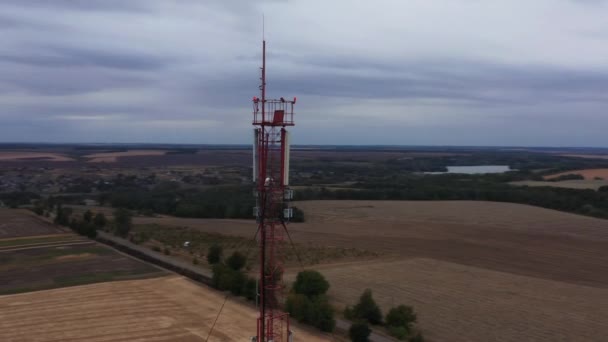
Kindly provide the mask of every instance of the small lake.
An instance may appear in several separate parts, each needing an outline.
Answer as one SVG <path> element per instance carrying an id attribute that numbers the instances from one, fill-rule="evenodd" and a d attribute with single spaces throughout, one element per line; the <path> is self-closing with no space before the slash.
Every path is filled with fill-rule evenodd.
<path id="1" fill-rule="evenodd" d="M 510 171 L 515 171 L 507 165 L 474 165 L 470 166 L 447 166 L 448 172 L 426 172 L 426 174 L 444 174 L 448 173 L 459 174 L 476 174 L 499 173 L 504 173 Z"/>

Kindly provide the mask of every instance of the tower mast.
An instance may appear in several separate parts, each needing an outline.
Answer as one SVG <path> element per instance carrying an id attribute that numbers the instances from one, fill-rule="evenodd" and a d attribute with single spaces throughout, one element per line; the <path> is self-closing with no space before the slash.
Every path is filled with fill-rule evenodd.
<path id="1" fill-rule="evenodd" d="M 289 328 L 289 315 L 282 310 L 284 289 L 283 280 L 286 224 L 292 216 L 292 210 L 288 205 L 293 193 L 289 188 L 289 134 L 285 127 L 294 126 L 293 113 L 296 97 L 292 100 L 278 99 L 266 99 L 266 43 L 263 39 L 262 52 L 261 84 L 260 86 L 261 98 L 253 97 L 253 117 L 254 133 L 253 156 L 253 180 L 255 184 L 256 206 L 254 211 L 259 232 L 260 271 L 259 276 L 259 313 L 256 338 L 251 341 L 262 342 L 276 342 L 291 341 L 291 332 Z"/>

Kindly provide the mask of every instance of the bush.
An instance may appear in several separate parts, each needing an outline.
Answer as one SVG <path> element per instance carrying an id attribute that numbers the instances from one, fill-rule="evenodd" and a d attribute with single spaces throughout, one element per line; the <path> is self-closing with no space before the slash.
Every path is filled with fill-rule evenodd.
<path id="1" fill-rule="evenodd" d="M 598 191 L 604 193 L 608 193 L 608 185 L 603 186 L 599 187 Z"/>
<path id="2" fill-rule="evenodd" d="M 326 293 L 329 288 L 329 284 L 322 274 L 316 271 L 306 270 L 298 273 L 296 280 L 293 286 L 293 289 L 295 293 L 306 295 L 308 297 L 318 296 Z"/>
<path id="3" fill-rule="evenodd" d="M 218 264 L 221 260 L 223 250 L 221 246 L 217 244 L 213 244 L 215 245 L 210 246 L 207 256 L 207 260 L 210 265 Z"/>
<path id="4" fill-rule="evenodd" d="M 386 316 L 385 322 L 387 326 L 402 327 L 409 327 L 412 323 L 416 322 L 417 317 L 412 308 L 412 307 L 404 305 L 400 305 L 391 309 Z"/>
<path id="5" fill-rule="evenodd" d="M 400 340 L 406 340 L 410 332 L 408 328 L 404 326 L 388 326 L 387 329 L 390 335 Z"/>
<path id="6" fill-rule="evenodd" d="M 379 307 L 374 300 L 372 296 L 372 292 L 370 289 L 366 289 L 359 299 L 359 301 L 352 310 L 352 314 L 353 318 L 362 319 L 367 321 L 372 324 L 377 325 L 382 323 L 382 315 L 381 311 Z"/>
<path id="7" fill-rule="evenodd" d="M 236 251 L 226 260 L 226 264 L 231 268 L 238 271 L 242 269 L 245 265 L 247 260 L 245 255 L 237 251 Z"/>
<path id="8" fill-rule="evenodd" d="M 367 342 L 369 341 L 369 337 L 371 333 L 371 330 L 367 324 L 362 322 L 357 322 L 352 324 L 349 330 L 349 336 L 352 342 Z"/>
<path id="9" fill-rule="evenodd" d="M 192 261 L 192 262 L 194 265 L 198 265 L 199 263 L 199 261 L 197 257 L 194 257 Z"/>

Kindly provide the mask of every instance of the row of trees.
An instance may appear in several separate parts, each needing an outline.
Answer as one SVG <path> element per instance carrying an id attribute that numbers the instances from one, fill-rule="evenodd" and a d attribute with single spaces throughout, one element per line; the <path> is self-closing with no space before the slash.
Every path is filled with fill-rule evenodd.
<path id="1" fill-rule="evenodd" d="M 68 226 L 77 233 L 94 239 L 97 235 L 97 229 L 103 229 L 107 224 L 107 219 L 103 213 L 98 213 L 94 215 L 89 209 L 80 217 L 73 215 L 73 210 L 69 207 L 64 207 L 59 203 L 56 208 L 54 223 L 61 225 Z"/>
<path id="2" fill-rule="evenodd" d="M 391 308 L 383 320 L 381 309 L 374 300 L 370 289 L 366 289 L 361 296 L 358 303 L 352 307 L 345 308 L 344 316 L 354 322 L 349 331 L 352 342 L 367 342 L 372 331 L 367 324 L 378 325 L 384 325 L 389 333 L 400 340 L 406 340 L 410 342 L 424 342 L 423 336 L 415 327 L 417 317 L 412 307 L 403 305 Z"/>
<path id="3" fill-rule="evenodd" d="M 253 212 L 255 200 L 250 187 L 232 186 L 219 186 L 201 190 L 180 188 L 178 184 L 162 184 L 152 189 L 147 189 L 135 187 L 118 188 L 100 196 L 100 203 L 108 202 L 114 207 L 126 208 L 144 213 L 154 213 L 172 215 L 180 217 L 207 218 L 227 218 L 254 219 Z M 304 213 L 299 209 L 294 207 L 294 222 L 304 222 Z"/>
<path id="4" fill-rule="evenodd" d="M 357 200 L 478 200 L 526 204 L 603 218 L 608 218 L 608 191 L 602 188 L 598 191 L 587 189 L 570 189 L 551 187 L 526 187 L 514 186 L 500 182 L 502 176 L 496 175 L 478 176 L 468 175 L 449 175 L 406 175 L 390 177 L 379 177 L 352 185 L 353 189 L 334 190 L 322 187 L 301 190 L 296 193 L 296 200 L 340 200 L 344 199 Z"/>
<path id="5" fill-rule="evenodd" d="M 242 296 L 250 300 L 255 300 L 257 295 L 256 290 L 256 283 L 255 279 L 248 277 L 243 270 L 246 265 L 247 257 L 243 254 L 237 251 L 233 252 L 224 262 L 223 257 L 223 250 L 221 246 L 217 245 L 212 245 L 209 249 L 207 256 L 207 261 L 212 267 L 212 283 L 215 288 L 224 291 L 229 291 L 236 296 Z"/>

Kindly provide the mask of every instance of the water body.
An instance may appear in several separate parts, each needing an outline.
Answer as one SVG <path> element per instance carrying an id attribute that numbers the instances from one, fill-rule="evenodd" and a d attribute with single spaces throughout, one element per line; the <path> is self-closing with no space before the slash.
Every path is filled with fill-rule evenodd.
<path id="1" fill-rule="evenodd" d="M 510 171 L 515 171 L 507 165 L 474 165 L 470 166 L 447 166 L 448 172 L 426 172 L 426 174 L 444 174 L 448 173 L 457 174 L 476 174 L 499 173 L 504 173 Z"/>

